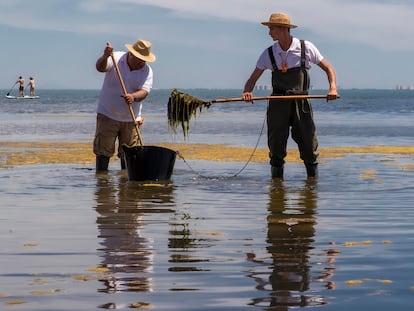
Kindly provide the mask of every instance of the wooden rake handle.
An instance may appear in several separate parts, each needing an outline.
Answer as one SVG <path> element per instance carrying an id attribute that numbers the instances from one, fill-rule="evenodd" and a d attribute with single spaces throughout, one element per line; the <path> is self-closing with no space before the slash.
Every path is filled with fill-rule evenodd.
<path id="1" fill-rule="evenodd" d="M 123 91 L 123 95 L 125 96 L 129 93 L 127 91 L 120 71 L 118 65 L 116 61 L 113 53 L 111 53 L 111 58 L 120 83 Z M 140 129 L 138 123 L 137 123 L 135 115 L 131 105 L 128 103 L 126 103 L 128 106 L 133 122 L 134 122 L 138 137 L 138 140 L 141 146 L 145 145 L 144 144 Z M 109 41 L 106 45 L 110 45 Z"/>
<path id="2" fill-rule="evenodd" d="M 268 100 L 272 99 L 283 100 L 307 99 L 327 99 L 327 95 L 279 95 L 275 96 L 265 96 L 253 97 L 252 99 L 253 101 L 258 100 Z M 219 99 L 215 99 L 209 102 L 212 103 L 223 103 L 228 102 L 243 101 L 243 98 L 223 98 Z"/>

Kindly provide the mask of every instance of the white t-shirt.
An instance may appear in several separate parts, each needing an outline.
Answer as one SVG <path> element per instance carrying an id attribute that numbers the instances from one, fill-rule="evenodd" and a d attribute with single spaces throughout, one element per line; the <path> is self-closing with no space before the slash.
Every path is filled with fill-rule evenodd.
<path id="1" fill-rule="evenodd" d="M 97 112 L 117 121 L 124 122 L 131 122 L 132 120 L 128 105 L 123 98 L 123 91 L 117 74 L 111 58 L 108 58 L 107 69 L 100 94 L 97 110 Z M 143 89 L 150 93 L 153 82 L 153 73 L 151 67 L 146 63 L 144 67 L 138 70 L 131 71 L 127 63 L 127 52 L 114 52 L 114 56 L 117 63 L 127 91 L 129 93 L 130 93 Z M 132 106 L 137 122 L 141 119 L 142 103 L 140 102 L 134 102 Z"/>
<path id="2" fill-rule="evenodd" d="M 272 47 L 273 53 L 279 71 L 282 67 L 282 62 L 286 62 L 288 68 L 301 67 L 301 46 L 299 38 L 293 38 L 291 45 L 287 51 L 283 51 L 277 40 Z M 308 41 L 305 41 L 305 48 L 306 68 L 310 68 L 311 64 L 316 64 L 320 63 L 324 58 L 314 44 Z M 268 52 L 267 47 L 260 56 L 257 62 L 256 67 L 260 69 L 264 70 L 268 69 L 273 71 L 272 64 Z"/>

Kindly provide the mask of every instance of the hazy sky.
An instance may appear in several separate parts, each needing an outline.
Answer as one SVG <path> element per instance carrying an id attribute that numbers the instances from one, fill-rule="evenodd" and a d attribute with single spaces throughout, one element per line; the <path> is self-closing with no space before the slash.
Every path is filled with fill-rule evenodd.
<path id="1" fill-rule="evenodd" d="M 154 64 L 154 88 L 242 88 L 252 70 L 260 53 L 272 43 L 267 27 L 260 25 L 274 12 L 287 12 L 298 27 L 291 32 L 294 36 L 312 41 L 337 71 L 339 86 L 343 88 L 394 88 L 397 84 L 414 85 L 414 1 L 409 0 L 207 0 L 0 0 L 0 29 L 1 55 L 0 88 L 9 89 L 20 74 L 27 79 L 32 75 L 36 78 L 38 88 L 72 88 L 91 89 L 100 88 L 103 76 L 95 71 L 95 62 L 109 40 L 117 50 L 124 50 L 124 43 L 134 43 L 136 39 L 142 38 L 153 42 L 153 52 L 158 58 Z M 314 66 L 311 71 L 313 87 L 327 89 L 327 82 L 319 67 Z M 269 84 L 270 75 L 266 74 L 258 84 Z"/>

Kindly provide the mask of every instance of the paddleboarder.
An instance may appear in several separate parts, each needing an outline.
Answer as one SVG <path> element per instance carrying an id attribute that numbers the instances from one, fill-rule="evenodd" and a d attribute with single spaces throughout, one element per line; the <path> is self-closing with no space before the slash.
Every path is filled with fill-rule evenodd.
<path id="1" fill-rule="evenodd" d="M 28 87 L 29 85 L 30 96 L 33 96 L 31 97 L 35 96 L 35 81 L 33 77 L 30 77 L 29 80 Z"/>
<path id="2" fill-rule="evenodd" d="M 96 131 L 93 146 L 93 150 L 96 157 L 96 171 L 107 171 L 110 158 L 115 152 L 115 144 L 118 139 L 118 150 L 117 154 L 121 161 L 121 168 L 125 169 L 125 164 L 123 160 L 123 151 L 121 147 L 124 144 L 131 146 L 136 145 L 139 139 L 135 124 L 131 120 L 131 116 L 128 105 L 133 109 L 138 125 L 142 125 L 143 121 L 141 113 L 142 109 L 142 102 L 148 95 L 152 88 L 153 80 L 153 73 L 152 69 L 147 62 L 154 62 L 157 58 L 151 51 L 152 46 L 150 42 L 145 40 L 139 39 L 133 44 L 125 44 L 127 51 L 118 51 L 114 52 L 112 47 L 109 43 L 105 46 L 103 54 L 96 60 L 96 70 L 105 74 L 100 94 L 97 111 Z M 118 65 L 119 70 L 123 78 L 127 93 L 124 95 L 123 90 L 118 79 L 116 70 L 111 57 L 112 53 Z"/>
<path id="3" fill-rule="evenodd" d="M 15 82 L 18 83 L 19 83 L 19 95 L 20 97 L 24 97 L 24 91 L 25 81 L 23 77 L 21 76 L 19 76 L 19 79 Z"/>
<path id="4" fill-rule="evenodd" d="M 269 34 L 275 43 L 263 51 L 259 58 L 253 71 L 245 84 L 242 97 L 245 102 L 252 102 L 254 88 L 257 81 L 265 70 L 272 70 L 272 77 L 273 95 L 307 94 L 310 85 L 309 72 L 312 63 L 318 65 L 326 74 L 329 84 L 329 89 L 327 95 L 327 100 L 333 100 L 339 97 L 336 85 L 336 74 L 334 68 L 321 54 L 313 43 L 293 37 L 290 32 L 296 25 L 292 24 L 289 15 L 282 13 L 273 13 L 267 21 L 261 23 L 269 28 Z M 291 127 L 292 137 L 298 146 L 301 158 L 304 162 L 308 178 L 317 177 L 318 155 L 317 151 L 318 143 L 311 104 L 307 99 L 286 101 L 270 100 L 267 112 L 268 142 L 272 179 L 283 179 L 284 167 L 288 136 Z"/>

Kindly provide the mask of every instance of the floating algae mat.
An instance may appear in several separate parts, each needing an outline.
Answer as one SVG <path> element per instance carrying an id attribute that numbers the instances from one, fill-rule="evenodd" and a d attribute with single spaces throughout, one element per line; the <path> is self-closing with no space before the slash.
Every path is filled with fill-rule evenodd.
<path id="1" fill-rule="evenodd" d="M 79 142 L 39 142 L 35 143 L 31 142 L 2 142 L 0 149 L 0 168 L 10 167 L 22 165 L 45 164 L 77 164 L 90 165 L 95 163 L 95 156 L 92 152 L 91 143 L 87 142 L 83 143 Z M 201 160 L 227 162 L 246 162 L 250 157 L 252 150 L 251 148 L 242 147 L 219 144 L 181 144 L 161 143 L 157 145 L 177 151 L 187 160 Z M 319 150 L 321 160 L 345 157 L 350 154 L 385 154 L 389 155 L 389 160 L 403 156 L 407 156 L 411 157 L 414 153 L 414 146 L 367 146 L 365 147 L 343 147 L 321 148 Z M 255 152 L 250 162 L 268 162 L 268 148 L 259 148 Z M 286 162 L 301 162 L 297 149 L 290 149 L 286 158 Z M 414 169 L 413 166 L 407 165 L 404 169 Z M 112 159 L 116 161 L 115 155 Z"/>

